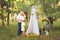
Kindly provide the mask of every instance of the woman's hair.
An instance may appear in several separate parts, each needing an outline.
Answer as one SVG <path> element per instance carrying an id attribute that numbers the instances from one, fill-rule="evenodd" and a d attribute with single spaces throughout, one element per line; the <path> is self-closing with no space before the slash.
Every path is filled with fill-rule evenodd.
<path id="1" fill-rule="evenodd" d="M 28 19 L 28 16 L 26 11 L 24 11 L 25 16 L 26 14 L 26 19 Z"/>

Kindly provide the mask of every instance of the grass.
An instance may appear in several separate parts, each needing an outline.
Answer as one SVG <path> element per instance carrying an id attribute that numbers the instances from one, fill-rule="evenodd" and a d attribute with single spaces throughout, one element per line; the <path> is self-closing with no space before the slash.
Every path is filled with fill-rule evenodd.
<path id="1" fill-rule="evenodd" d="M 36 36 L 32 37 L 34 36 L 30 37 L 26 37 L 22 36 L 18 37 L 17 34 L 17 22 L 13 22 L 15 21 L 9 23 L 11 24 L 8 26 L 2 27 L 0 24 L 0 40 L 60 40 L 60 21 L 54 21 L 53 27 L 52 31 L 50 31 L 48 36 L 44 34 L 38 35 L 40 36 Z M 26 24 L 26 29 L 27 31 L 27 27 L 28 23 L 26 23 L 27 25 Z"/>

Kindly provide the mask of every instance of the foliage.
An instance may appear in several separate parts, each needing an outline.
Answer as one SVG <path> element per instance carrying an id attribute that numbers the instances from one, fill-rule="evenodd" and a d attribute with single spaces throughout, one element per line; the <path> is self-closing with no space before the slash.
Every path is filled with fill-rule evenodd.
<path id="1" fill-rule="evenodd" d="M 10 6 L 9 9 L 11 12 L 17 12 L 21 10 L 27 11 L 27 13 L 30 13 L 31 12 L 31 9 L 30 9 L 31 8 L 30 5 L 32 5 L 33 4 L 36 5 L 37 8 L 37 15 L 42 14 L 44 15 L 44 14 L 48 16 L 53 16 L 54 18 L 55 16 L 60 17 L 59 15 L 60 12 L 59 11 L 60 11 L 60 6 L 58 4 L 59 4 L 60 0 L 38 0 L 36 1 L 36 0 L 10 0 L 10 4 L 9 5 Z M 8 5 L 7 3 L 8 3 L 8 1 L 6 1 L 4 5 L 6 5 L 7 6 Z M 54 15 L 55 14 L 57 13 L 57 15 Z M 53 15 L 54 15 L 54 16 Z"/>
<path id="2" fill-rule="evenodd" d="M 60 0 L 40 0 L 42 5 L 42 9 L 43 8 L 46 15 L 54 17 L 56 16 L 58 18 L 59 17 L 60 18 L 59 16 L 58 16 L 60 12 L 59 13 L 60 9 L 59 11 L 60 7 L 59 8 L 60 4 L 58 7 L 58 5 L 60 1 Z M 55 15 L 56 14 L 58 15 Z"/>
<path id="3" fill-rule="evenodd" d="M 2 14 L 2 11 L 1 10 L 3 10 L 3 14 L 4 17 L 7 17 L 7 19 L 9 15 L 8 14 L 10 13 L 15 14 L 13 13 L 18 13 L 18 11 L 23 10 L 27 12 L 30 17 L 31 9 L 31 5 L 36 5 L 36 9 L 37 13 L 36 11 L 37 15 L 37 16 L 41 16 L 40 15 L 49 17 L 50 16 L 51 16 L 55 19 L 60 18 L 60 0 L 36 0 L 38 1 L 34 0 L 0 0 L 0 11 L 0 15 Z M 3 5 L 3 9 L 2 9 L 1 6 L 2 7 Z M 3 16 L 1 16 L 0 17 L 1 18 Z"/>

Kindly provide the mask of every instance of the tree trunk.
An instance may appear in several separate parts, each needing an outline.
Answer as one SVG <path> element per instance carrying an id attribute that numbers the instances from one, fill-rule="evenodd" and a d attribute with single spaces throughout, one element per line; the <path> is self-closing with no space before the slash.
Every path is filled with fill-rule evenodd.
<path id="1" fill-rule="evenodd" d="M 3 2 L 5 1 L 1 0 L 1 9 L 2 17 L 1 15 L 2 23 L 2 27 L 6 26 L 5 25 L 4 23 L 4 19 L 3 10 L 4 12 L 3 6 Z"/>
<path id="2" fill-rule="evenodd" d="M 8 27 L 9 25 L 9 13 L 8 11 L 7 22 Z"/>
<path id="3" fill-rule="evenodd" d="M 3 11 L 2 9 L 2 27 L 6 26 L 5 25 L 4 22 L 4 18 Z"/>
<path id="4" fill-rule="evenodd" d="M 8 12 L 7 19 L 7 24 L 9 27 L 9 16 L 10 12 L 9 8 L 10 4 L 10 0 L 8 0 L 7 11 Z"/>

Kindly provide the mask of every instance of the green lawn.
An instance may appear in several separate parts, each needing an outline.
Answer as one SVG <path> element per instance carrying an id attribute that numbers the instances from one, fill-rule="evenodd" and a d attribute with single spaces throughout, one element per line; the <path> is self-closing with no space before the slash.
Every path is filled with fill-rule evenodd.
<path id="1" fill-rule="evenodd" d="M 54 22 L 54 26 L 52 31 L 50 31 L 48 36 L 44 34 L 38 35 L 40 36 L 30 37 L 24 37 L 22 36 L 18 37 L 17 34 L 17 22 L 13 22 L 15 21 L 11 22 L 10 21 L 10 26 L 8 26 L 2 27 L 0 24 L 0 40 L 60 40 L 60 21 L 56 21 Z M 27 30 L 27 25 L 26 28 Z M 28 26 L 28 23 L 27 24 Z"/>

